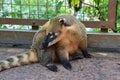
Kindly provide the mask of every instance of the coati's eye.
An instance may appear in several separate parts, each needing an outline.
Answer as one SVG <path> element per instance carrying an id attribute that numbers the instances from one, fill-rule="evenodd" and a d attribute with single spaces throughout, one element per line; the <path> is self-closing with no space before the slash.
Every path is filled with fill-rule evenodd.
<path id="1" fill-rule="evenodd" d="M 64 18 L 59 18 L 59 20 L 60 24 L 66 26 L 64 27 L 69 27 L 71 25 L 68 24 L 66 19 Z"/>
<path id="2" fill-rule="evenodd" d="M 64 18 L 59 18 L 59 22 L 62 24 L 65 24 L 66 23 L 66 19 Z"/>

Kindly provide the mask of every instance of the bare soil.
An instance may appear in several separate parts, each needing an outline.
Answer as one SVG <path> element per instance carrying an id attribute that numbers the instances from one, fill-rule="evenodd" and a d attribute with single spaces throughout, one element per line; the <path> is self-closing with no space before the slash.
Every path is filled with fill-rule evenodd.
<path id="1" fill-rule="evenodd" d="M 81 59 L 73 61 L 71 61 L 72 66 L 72 70 L 71 71 L 64 69 L 62 65 L 58 64 L 57 63 L 57 67 L 59 68 L 59 71 L 57 72 L 52 72 L 48 70 L 44 67 L 42 66 L 38 63 L 27 65 L 19 67 L 17 67 L 0 72 L 0 80 L 120 80 L 120 52 L 109 51 L 97 50 L 89 50 L 89 53 L 95 56 L 93 57 L 95 58 L 87 59 Z M 29 49 L 15 48 L 0 48 L 0 60 L 4 59 L 9 56 L 11 55 L 15 55 L 23 52 L 28 50 Z"/>

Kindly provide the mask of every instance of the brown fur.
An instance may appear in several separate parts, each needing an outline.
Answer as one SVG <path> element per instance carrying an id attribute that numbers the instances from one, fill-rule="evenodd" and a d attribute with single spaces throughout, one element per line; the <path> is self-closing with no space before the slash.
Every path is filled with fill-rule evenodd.
<path id="1" fill-rule="evenodd" d="M 69 55 L 77 54 L 75 53 L 80 49 L 85 50 L 87 47 L 87 38 L 85 30 L 85 26 L 80 22 L 73 16 L 69 15 L 60 15 L 56 17 L 49 21 L 44 24 L 42 29 L 37 32 L 36 33 L 33 39 L 32 45 L 30 50 L 28 52 L 14 56 L 7 58 L 7 59 L 0 62 L 0 71 L 13 67 L 22 65 L 26 64 L 30 64 L 32 62 L 36 62 L 40 61 L 40 63 L 44 66 L 55 61 L 60 61 L 64 59 L 70 60 L 69 59 Z M 40 46 L 44 40 L 45 36 L 50 32 L 53 32 L 58 33 L 58 37 L 50 43 L 54 43 L 53 45 L 43 50 L 40 49 Z M 69 26 L 61 25 L 59 21 L 60 18 L 65 18 L 66 20 L 66 24 L 69 24 Z"/>

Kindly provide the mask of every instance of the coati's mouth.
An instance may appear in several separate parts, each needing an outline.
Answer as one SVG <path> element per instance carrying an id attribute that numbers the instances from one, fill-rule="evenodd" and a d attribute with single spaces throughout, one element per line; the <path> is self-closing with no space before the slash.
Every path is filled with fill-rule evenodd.
<path id="1" fill-rule="evenodd" d="M 44 49 L 49 47 L 53 45 L 58 42 L 58 39 L 55 39 L 58 37 L 59 33 L 55 32 L 49 32 L 44 39 L 41 45 L 41 49 Z"/>

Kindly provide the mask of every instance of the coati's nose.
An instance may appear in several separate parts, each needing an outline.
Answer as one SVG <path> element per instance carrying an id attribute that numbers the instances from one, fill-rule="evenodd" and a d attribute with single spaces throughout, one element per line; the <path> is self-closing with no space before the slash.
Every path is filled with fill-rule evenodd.
<path id="1" fill-rule="evenodd" d="M 54 44 L 56 43 L 51 43 L 58 35 L 60 33 L 54 32 L 49 32 L 44 39 L 41 45 L 40 49 L 44 49 L 49 47 L 53 45 Z"/>

